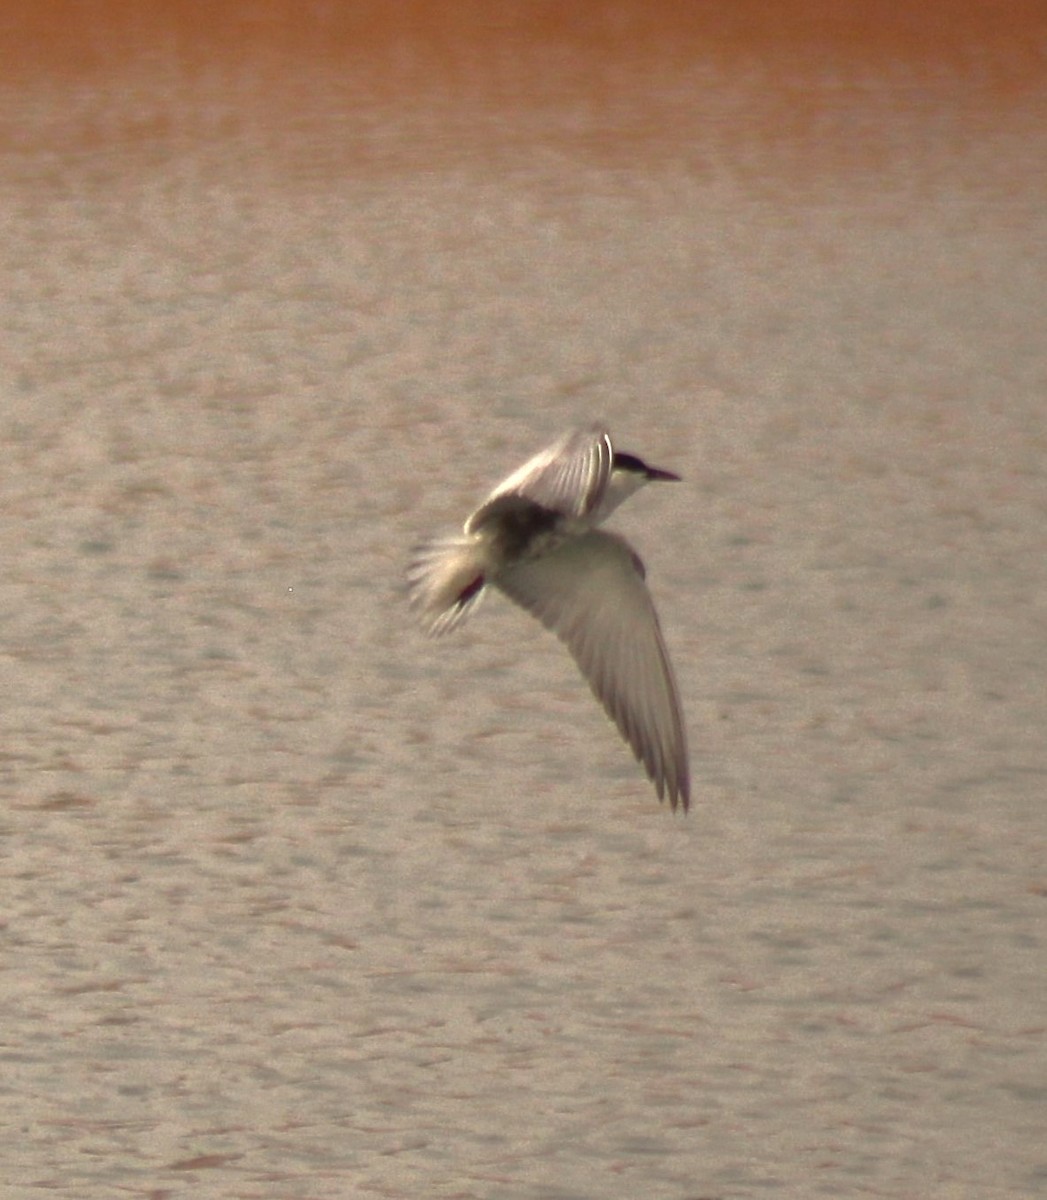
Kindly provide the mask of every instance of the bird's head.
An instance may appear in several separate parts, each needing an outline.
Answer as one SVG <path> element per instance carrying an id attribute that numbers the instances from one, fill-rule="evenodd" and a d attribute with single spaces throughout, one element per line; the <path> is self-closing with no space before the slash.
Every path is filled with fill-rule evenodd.
<path id="1" fill-rule="evenodd" d="M 680 481 L 680 476 L 670 471 L 650 466 L 637 456 L 628 453 L 615 451 L 610 476 L 601 506 L 601 520 L 605 517 L 633 494 L 648 483 L 662 481 L 667 482 Z"/>

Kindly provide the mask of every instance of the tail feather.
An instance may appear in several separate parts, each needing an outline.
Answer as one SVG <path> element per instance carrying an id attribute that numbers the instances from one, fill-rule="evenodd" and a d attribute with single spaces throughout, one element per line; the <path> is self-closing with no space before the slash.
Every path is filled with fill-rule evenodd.
<path id="1" fill-rule="evenodd" d="M 486 586 L 486 561 L 482 546 L 477 538 L 459 534 L 431 539 L 418 545 L 413 552 L 407 571 L 411 606 L 428 635 L 435 636 L 445 634 L 459 626 L 478 606 Z"/>

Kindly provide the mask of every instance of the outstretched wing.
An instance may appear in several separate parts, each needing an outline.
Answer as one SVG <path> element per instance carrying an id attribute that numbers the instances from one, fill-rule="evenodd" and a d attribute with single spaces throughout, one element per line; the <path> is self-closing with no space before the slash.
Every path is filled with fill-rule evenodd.
<path id="1" fill-rule="evenodd" d="M 613 462 L 613 451 L 609 434 L 605 428 L 597 425 L 570 432 L 532 458 L 495 488 L 466 524 L 466 533 L 475 532 L 493 516 L 508 508 L 517 508 L 522 502 L 533 504 L 552 513 L 582 518 L 596 506 L 607 485 Z"/>
<path id="2" fill-rule="evenodd" d="M 655 609 L 645 583 L 642 564 L 624 538 L 602 531 L 592 531 L 568 541 L 551 553 L 522 562 L 499 573 L 495 584 L 563 640 L 599 699 L 655 785 L 659 798 L 667 795 L 674 810 L 679 802 L 686 811 L 690 801 L 689 760 L 678 692 Z"/>

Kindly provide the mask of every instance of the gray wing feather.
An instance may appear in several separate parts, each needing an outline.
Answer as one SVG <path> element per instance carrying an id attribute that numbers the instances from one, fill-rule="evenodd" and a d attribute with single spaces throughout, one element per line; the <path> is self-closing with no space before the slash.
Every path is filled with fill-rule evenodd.
<path id="1" fill-rule="evenodd" d="M 501 571 L 494 584 L 538 619 L 564 642 L 597 696 L 653 782 L 660 798 L 667 796 L 674 809 L 681 802 L 686 811 L 690 800 L 689 760 L 678 691 L 654 606 L 644 582 L 642 564 L 625 539 L 603 531 L 594 531 L 569 540 L 553 552 Z"/>
<path id="2" fill-rule="evenodd" d="M 489 517 L 502 511 L 507 502 L 515 503 L 521 500 L 535 504 L 545 509 L 572 517 L 584 517 L 596 507 L 606 488 L 613 464 L 613 452 L 608 431 L 599 425 L 573 430 L 536 455 L 494 489 L 487 499 L 468 520 L 465 532 L 475 532 Z"/>

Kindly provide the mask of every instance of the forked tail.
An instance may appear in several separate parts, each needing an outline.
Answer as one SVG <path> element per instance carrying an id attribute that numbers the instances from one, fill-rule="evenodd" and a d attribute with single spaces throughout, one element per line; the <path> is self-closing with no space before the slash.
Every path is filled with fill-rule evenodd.
<path id="1" fill-rule="evenodd" d="M 474 537 L 460 534 L 435 538 L 422 543 L 415 548 L 408 566 L 407 575 L 410 592 L 410 604 L 426 632 L 432 636 L 448 633 L 462 623 L 475 609 L 481 600 L 486 584 L 486 562 L 482 544 Z"/>

